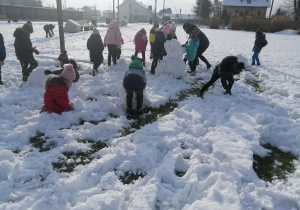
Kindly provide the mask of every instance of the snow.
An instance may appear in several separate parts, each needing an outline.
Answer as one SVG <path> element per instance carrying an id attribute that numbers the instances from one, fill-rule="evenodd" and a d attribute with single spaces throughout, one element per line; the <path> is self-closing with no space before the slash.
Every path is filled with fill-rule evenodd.
<path id="1" fill-rule="evenodd" d="M 12 34 L 16 27 L 21 26 L 25 21 L 12 24 L 0 22 L 1 32 L 4 36 L 7 55 L 2 71 L 3 85 L 0 89 L 0 209 L 151 209 L 300 209 L 300 167 L 299 160 L 295 161 L 296 171 L 288 176 L 286 181 L 278 179 L 269 184 L 258 178 L 253 169 L 253 154 L 266 155 L 269 151 L 263 148 L 261 144 L 270 143 L 286 152 L 290 152 L 299 157 L 300 153 L 300 76 L 299 67 L 300 37 L 292 33 L 266 34 L 268 44 L 260 54 L 261 66 L 250 66 L 255 33 L 242 31 L 218 30 L 200 28 L 210 39 L 210 46 L 204 54 L 214 67 L 226 56 L 235 55 L 246 64 L 247 71 L 240 73 L 232 89 L 232 96 L 223 95 L 223 89 L 219 80 L 205 94 L 203 100 L 192 94 L 178 103 L 178 107 L 165 116 L 158 117 L 157 121 L 145 125 L 126 136 L 120 135 L 120 130 L 130 127 L 132 121 L 125 118 L 125 109 L 124 96 L 119 95 L 123 77 L 134 51 L 133 37 L 138 30 L 144 27 L 149 34 L 151 24 L 131 24 L 121 29 L 125 43 L 122 47 L 122 55 L 116 66 L 108 67 L 106 63 L 108 49 L 104 50 L 105 63 L 99 67 L 100 74 L 92 76 L 92 65 L 89 61 L 89 53 L 86 48 L 86 41 L 92 32 L 65 33 L 66 48 L 69 56 L 77 61 L 81 69 L 79 83 L 74 83 L 69 92 L 70 100 L 74 102 L 75 111 L 58 114 L 38 113 L 43 105 L 44 84 L 47 77 L 43 74 L 44 69 L 54 70 L 60 52 L 57 26 L 53 38 L 46 38 L 42 27 L 46 22 L 33 22 L 34 32 L 31 37 L 33 44 L 41 53 L 35 57 L 39 63 L 38 68 L 33 71 L 27 83 L 22 82 L 20 65 L 15 56 L 13 44 L 14 40 Z M 188 65 L 181 67 L 181 59 L 174 50 L 175 60 L 172 52 L 158 65 L 157 70 L 163 65 L 167 73 L 148 74 L 152 63 L 149 57 L 150 45 L 146 53 L 146 68 L 148 84 L 145 91 L 152 107 L 157 107 L 177 98 L 180 92 L 205 83 L 210 79 L 212 69 L 207 69 L 202 61 L 196 70 L 196 77 L 192 77 L 183 71 L 189 70 Z M 63 152 L 86 152 L 91 150 L 90 144 L 78 140 L 90 140 L 107 143 L 107 147 L 96 152 L 91 162 L 78 165 L 72 173 L 57 172 L 51 165 L 65 159 L 67 163 L 80 162 L 80 159 L 67 158 Z M 47 151 L 41 152 L 29 142 L 30 138 L 36 136 L 38 132 L 44 133 L 47 145 L 56 145 Z M 124 184 L 118 179 L 129 171 L 145 174 L 131 184 Z M 185 43 L 187 37 L 180 24 L 176 31 L 180 43 Z M 172 49 L 182 52 L 177 42 L 173 41 L 166 44 Z M 261 92 L 252 87 L 248 82 L 259 82 Z M 99 27 L 100 34 L 103 38 L 107 28 Z M 277 167 L 282 163 L 275 161 L 273 165 Z M 183 172 L 182 176 L 176 175 L 176 171 Z M 185 74 L 176 75 L 180 70 Z M 98 124 L 90 123 L 97 120 Z M 82 119 L 85 123 L 79 124 Z"/>

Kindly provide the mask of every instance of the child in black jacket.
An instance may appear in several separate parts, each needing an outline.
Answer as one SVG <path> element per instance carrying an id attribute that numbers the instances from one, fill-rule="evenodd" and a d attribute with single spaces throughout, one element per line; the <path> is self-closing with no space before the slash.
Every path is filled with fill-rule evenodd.
<path id="1" fill-rule="evenodd" d="M 255 60 L 257 63 L 257 65 L 260 65 L 259 54 L 261 52 L 262 48 L 266 46 L 268 43 L 266 39 L 266 37 L 262 30 L 262 27 L 260 28 L 256 31 L 256 37 L 254 45 L 253 50 L 252 50 L 254 53 L 252 57 L 252 65 L 255 65 Z"/>
<path id="2" fill-rule="evenodd" d="M 64 69 L 64 65 L 67 64 L 72 64 L 74 68 L 76 76 L 75 80 L 72 82 L 77 82 L 79 79 L 80 78 L 78 70 L 77 63 L 72 59 L 68 59 L 67 52 L 65 49 L 59 56 L 58 59 L 62 68 L 58 70 L 52 71 L 51 71 L 47 69 L 43 72 L 47 75 L 52 74 L 56 75 L 60 75 L 63 71 Z"/>
<path id="3" fill-rule="evenodd" d="M 238 61 L 237 57 L 233 56 L 228 56 L 223 59 L 221 63 L 219 64 L 214 68 L 213 73 L 209 82 L 202 87 L 197 96 L 203 98 L 204 91 L 208 89 L 214 82 L 220 78 L 221 78 L 221 82 L 224 89 L 226 90 L 224 94 L 228 94 L 231 95 L 231 89 L 234 83 L 234 79 L 233 76 L 238 74 L 245 68 L 243 62 L 238 62 Z"/>
<path id="4" fill-rule="evenodd" d="M 165 49 L 164 48 L 164 43 L 166 42 L 166 38 L 163 32 L 159 30 L 155 32 L 155 39 L 152 45 L 151 46 L 151 52 L 153 56 L 153 59 L 151 67 L 151 71 L 150 72 L 151 74 L 155 74 L 155 69 L 157 65 L 158 61 L 158 60 L 162 60 L 164 53 Z"/>
<path id="5" fill-rule="evenodd" d="M 0 32 L 0 85 L 3 85 L 1 74 L 1 66 L 4 65 L 4 61 L 6 57 L 6 51 L 4 43 L 4 40 L 2 35 Z"/>

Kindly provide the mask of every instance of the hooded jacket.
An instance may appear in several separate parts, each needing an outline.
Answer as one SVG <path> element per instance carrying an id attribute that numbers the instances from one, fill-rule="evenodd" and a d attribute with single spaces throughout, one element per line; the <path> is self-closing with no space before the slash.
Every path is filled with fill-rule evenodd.
<path id="1" fill-rule="evenodd" d="M 152 53 L 157 55 L 159 56 L 163 55 L 164 49 L 164 43 L 166 42 L 166 38 L 163 32 L 159 30 L 157 31 L 156 31 L 155 35 L 155 39 L 152 45 L 151 46 L 151 51 Z"/>
<path id="2" fill-rule="evenodd" d="M 44 96 L 44 103 L 47 108 L 48 109 L 52 112 L 59 114 L 70 109 L 70 102 L 68 97 L 68 93 L 69 89 L 65 81 L 62 77 L 56 76 L 52 76 L 54 77 L 49 77 L 46 82 L 46 90 Z"/>
<path id="3" fill-rule="evenodd" d="M 2 35 L 0 32 L 0 61 L 4 61 L 6 57 L 6 51 L 4 43 L 4 40 Z"/>
<path id="4" fill-rule="evenodd" d="M 257 36 L 256 34 L 256 38 L 253 49 L 252 51 L 255 52 L 260 53 L 263 47 L 265 47 L 268 43 L 264 34 L 258 34 Z"/>
<path id="5" fill-rule="evenodd" d="M 135 48 L 135 50 L 140 51 L 145 51 L 146 49 L 146 47 L 148 43 L 148 41 L 145 29 L 143 28 L 138 32 L 137 32 L 134 38 Z"/>
<path id="6" fill-rule="evenodd" d="M 16 55 L 18 60 L 30 59 L 34 58 L 33 55 L 33 50 L 32 43 L 30 39 L 30 34 L 26 29 L 22 28 L 17 28 L 13 34 L 13 35 L 15 38 L 14 46 Z"/>
<path id="7" fill-rule="evenodd" d="M 228 56 L 224 58 L 221 63 L 214 68 L 213 73 L 213 77 L 221 78 L 221 83 L 224 89 L 226 90 L 230 90 L 234 82 L 234 80 L 233 76 L 240 73 L 241 72 L 244 67 L 244 65 L 242 65 L 243 68 L 239 68 L 238 65 L 239 64 L 238 59 L 236 56 Z M 227 82 L 228 80 L 228 84 Z"/>
<path id="8" fill-rule="evenodd" d="M 199 40 L 200 44 L 198 50 L 199 53 L 200 49 L 205 49 L 203 48 L 207 49 L 210 43 L 207 37 L 196 25 L 192 24 L 188 24 L 187 27 L 188 25 L 186 32 L 188 35 L 189 33 L 189 38 L 194 38 L 192 37 L 197 36 Z"/>
<path id="9" fill-rule="evenodd" d="M 141 61 L 137 59 L 134 59 L 129 65 L 128 69 L 125 73 L 123 81 L 123 85 L 125 89 L 140 90 L 145 89 L 147 82 L 145 72 Z"/>
<path id="10" fill-rule="evenodd" d="M 87 42 L 87 49 L 89 50 L 90 54 L 90 61 L 93 62 L 103 62 L 103 54 L 104 46 L 100 35 L 98 34 L 91 34 Z"/>
<path id="11" fill-rule="evenodd" d="M 188 44 L 185 45 L 185 47 L 187 51 L 185 58 L 185 59 L 189 61 L 193 61 L 195 58 L 197 54 L 197 50 L 199 45 L 199 41 L 197 38 L 196 41 L 193 41 L 193 39 L 189 39 Z"/>
<path id="12" fill-rule="evenodd" d="M 104 39 L 104 45 L 111 44 L 118 45 L 121 41 L 122 43 L 123 39 L 120 31 L 119 26 L 117 21 L 113 20 L 108 26 L 108 29 Z"/>

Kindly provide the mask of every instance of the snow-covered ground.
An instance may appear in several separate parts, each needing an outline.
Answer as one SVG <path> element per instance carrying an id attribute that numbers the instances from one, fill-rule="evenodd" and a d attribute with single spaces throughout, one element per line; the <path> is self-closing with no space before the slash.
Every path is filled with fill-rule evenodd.
<path id="1" fill-rule="evenodd" d="M 54 70 L 60 52 L 57 26 L 55 29 L 56 37 L 46 39 L 43 29 L 44 22 L 33 22 L 34 32 L 31 36 L 33 44 L 41 53 L 35 56 L 40 65 L 32 73 L 28 81 L 23 84 L 20 65 L 15 56 L 13 31 L 25 22 L 13 23 L 0 22 L 0 31 L 3 35 L 7 52 L 7 58 L 2 69 L 3 86 L 0 86 L 0 209 L 108 209 L 175 209 L 274 209 L 279 210 L 300 209 L 300 167 L 299 160 L 294 162 L 297 170 L 285 180 L 278 180 L 268 183 L 258 178 L 253 169 L 253 154 L 266 155 L 268 151 L 260 145 L 269 143 L 299 157 L 300 153 L 300 58 L 300 37 L 290 31 L 274 34 L 266 33 L 268 44 L 260 54 L 261 66 L 250 66 L 255 33 L 242 31 L 202 29 L 210 41 L 210 46 L 204 54 L 214 67 L 226 56 L 235 55 L 245 62 L 248 71 L 242 72 L 232 89 L 232 96 L 224 95 L 220 80 L 204 94 L 204 99 L 191 95 L 179 103 L 177 108 L 172 112 L 126 136 L 121 136 L 120 130 L 130 126 L 131 121 L 125 117 L 125 103 L 119 94 L 123 76 L 134 50 L 133 37 L 143 26 L 149 34 L 151 24 L 131 24 L 121 29 L 124 40 L 121 58 L 116 66 L 106 67 L 107 48 L 104 52 L 105 62 L 100 68 L 100 74 L 93 77 L 86 42 L 92 32 L 82 32 L 74 34 L 65 34 L 66 49 L 70 58 L 74 58 L 81 67 L 79 83 L 74 83 L 69 92 L 70 99 L 75 105 L 75 111 L 58 114 L 38 113 L 43 105 L 44 84 L 47 77 L 43 72 L 44 68 Z M 179 79 L 169 74 L 159 73 L 155 75 L 149 75 L 151 63 L 149 59 L 150 46 L 147 46 L 146 67 L 148 83 L 145 93 L 152 107 L 157 107 L 177 98 L 179 93 L 209 80 L 213 69 L 207 69 L 201 61 L 195 78 L 186 73 Z M 52 164 L 64 160 L 69 163 L 80 160 L 66 159 L 65 152 L 86 152 L 91 150 L 90 145 L 81 140 L 87 140 L 104 142 L 109 146 L 93 154 L 93 160 L 85 165 L 79 164 L 72 173 L 62 173 L 54 169 Z M 41 152 L 28 141 L 39 133 L 45 134 L 46 144 L 56 145 L 48 151 Z M 118 178 L 131 171 L 145 175 L 133 183 L 125 185 Z M 187 37 L 180 24 L 177 29 L 178 40 L 184 44 Z M 175 61 L 171 59 L 162 62 L 170 73 Z M 248 83 L 260 81 L 261 93 Z M 100 33 L 103 39 L 107 28 L 99 27 Z M 102 121 L 96 124 L 89 123 L 93 121 Z M 276 160 L 273 165 L 281 165 Z M 182 172 L 182 177 L 177 172 Z M 79 123 L 83 119 L 85 123 Z"/>

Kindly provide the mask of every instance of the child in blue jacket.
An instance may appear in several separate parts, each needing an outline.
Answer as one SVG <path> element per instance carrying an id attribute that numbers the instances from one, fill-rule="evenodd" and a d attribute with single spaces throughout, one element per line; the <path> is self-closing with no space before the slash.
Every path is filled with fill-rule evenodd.
<path id="1" fill-rule="evenodd" d="M 188 61 L 189 63 L 190 71 L 191 69 L 190 74 L 191 76 L 195 76 L 196 74 L 196 66 L 193 62 L 197 54 L 197 50 L 199 45 L 199 39 L 197 37 L 193 37 L 188 40 L 188 42 L 185 46 L 187 52 L 184 59 L 184 62 Z"/>

